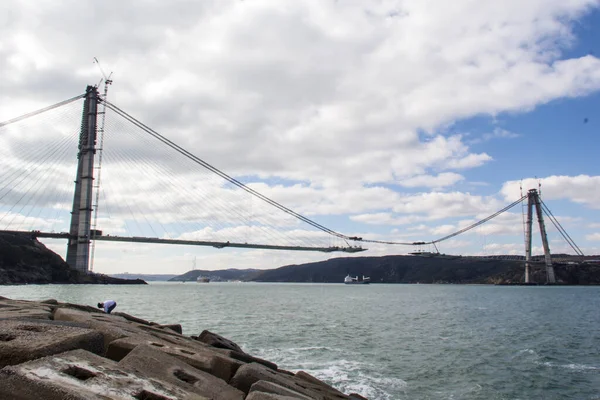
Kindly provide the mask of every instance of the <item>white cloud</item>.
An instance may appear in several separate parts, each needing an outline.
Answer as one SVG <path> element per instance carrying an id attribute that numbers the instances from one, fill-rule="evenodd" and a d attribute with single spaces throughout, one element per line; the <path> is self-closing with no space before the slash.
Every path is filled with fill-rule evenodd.
<path id="1" fill-rule="evenodd" d="M 470 144 L 483 143 L 491 140 L 498 139 L 511 139 L 519 137 L 520 135 L 501 128 L 495 128 L 492 132 L 484 133 L 481 137 L 473 139 L 469 141 Z"/>
<path id="2" fill-rule="evenodd" d="M 454 186 L 467 180 L 471 170 L 498 161 L 490 141 L 516 135 L 498 128 L 481 137 L 481 150 L 470 149 L 469 135 L 448 134 L 443 128 L 461 119 L 507 112 L 524 112 L 557 99 L 582 96 L 600 90 L 600 59 L 591 56 L 564 59 L 563 51 L 575 42 L 572 23 L 599 6 L 598 0 L 508 0 L 500 2 L 436 1 L 405 2 L 389 0 L 376 2 L 344 1 L 215 0 L 192 3 L 186 1 L 125 3 L 68 1 L 34 4 L 12 0 L 0 3 L 0 71 L 0 121 L 83 92 L 86 84 L 99 82 L 100 72 L 91 60 L 97 55 L 105 71 L 116 72 L 108 99 L 198 156 L 298 212 L 335 219 L 339 226 L 358 231 L 351 222 L 398 225 L 440 221 L 439 232 L 458 222 L 443 219 L 488 215 L 505 204 L 496 197 L 483 192 L 461 193 Z M 108 117 L 113 136 L 106 147 L 106 181 L 126 172 L 136 184 L 114 185 L 107 193 L 114 231 L 126 230 L 125 217 L 133 212 L 169 224 L 206 220 L 215 232 L 238 228 L 240 217 L 276 223 L 267 210 L 217 184 L 201 188 L 207 179 L 149 141 L 142 142 L 129 127 Z M 595 209 L 599 203 L 598 176 L 550 177 L 543 179 L 543 199 L 567 198 Z M 500 194 L 512 202 L 518 197 L 514 182 L 506 182 Z M 19 161 L 12 149 L 4 149 L 2 167 Z M 404 194 L 399 188 L 434 188 L 432 193 Z M 186 190 L 174 191 L 163 180 L 181 180 Z M 70 183 L 73 172 L 57 167 L 56 171 Z M 197 227 L 177 230 L 177 234 L 202 230 Z M 165 168 L 159 171 L 148 168 L 154 162 Z M 499 225 L 494 229 L 505 233 L 508 225 Z M 143 171 L 132 170 L 135 165 L 145 165 Z M 122 149 L 110 157 L 110 149 Z"/>
<path id="3" fill-rule="evenodd" d="M 472 168 L 477 167 L 482 165 L 486 162 L 492 159 L 489 155 L 484 153 L 480 154 L 470 154 L 461 159 L 457 159 L 449 160 L 447 164 L 447 168 L 461 169 Z"/>
<path id="4" fill-rule="evenodd" d="M 600 241 L 600 233 L 595 233 L 587 235 L 586 234 L 586 239 L 590 241 Z"/>
<path id="5" fill-rule="evenodd" d="M 469 153 L 459 138 L 435 137 L 431 144 L 420 144 L 413 131 L 418 128 L 431 129 L 459 118 L 484 113 L 526 109 L 558 97 L 580 95 L 600 87 L 600 62 L 594 57 L 559 61 L 555 39 L 565 40 L 569 34 L 568 18 L 575 18 L 596 3 L 592 1 L 561 2 L 536 0 L 525 7 L 518 1 L 503 2 L 503 12 L 491 4 L 460 1 L 449 7 L 440 3 L 397 4 L 390 2 L 371 4 L 308 1 L 283 3 L 265 1 L 208 3 L 186 6 L 186 19 L 175 11 L 184 4 L 160 5 L 121 5 L 118 15 L 107 5 L 86 6 L 69 3 L 35 8 L 16 4 L 4 5 L 13 19 L 7 26 L 5 89 L 24 88 L 32 74 L 39 77 L 65 69 L 84 54 L 82 50 L 94 44 L 106 69 L 116 70 L 114 92 L 117 101 L 155 127 L 171 135 L 194 124 L 197 137 L 179 136 L 185 146 L 222 161 L 220 165 L 230 171 L 317 181 L 348 179 L 365 182 L 386 182 L 421 174 L 434 165 L 452 169 L 474 168 L 490 160 L 490 155 Z M 100 75 L 89 57 L 82 77 L 64 80 L 64 85 L 82 92 L 82 79 Z M 92 43 L 81 35 L 85 26 L 96 26 Z M 92 15 L 106 15 L 110 23 L 104 26 L 88 19 Z M 51 21 L 58 14 L 64 14 L 60 29 Z M 445 23 L 451 14 L 457 16 L 453 24 Z M 205 140 L 218 135 L 219 141 Z M 141 91 L 142 99 L 133 98 Z"/>
<path id="6" fill-rule="evenodd" d="M 428 175 L 421 175 L 410 178 L 402 181 L 399 185 L 406 187 L 421 187 L 442 188 L 447 186 L 451 186 L 460 181 L 464 180 L 463 176 L 456 173 L 448 172 L 446 173 L 441 173 L 436 176 Z"/>
<path id="7" fill-rule="evenodd" d="M 400 199 L 393 208 L 394 212 L 412 215 L 426 213 L 430 219 L 437 219 L 473 215 L 481 213 L 491 213 L 501 208 L 502 203 L 492 197 L 487 197 L 468 194 L 470 193 L 454 192 L 445 193 L 439 192 L 430 192 L 407 196 Z"/>
<path id="8" fill-rule="evenodd" d="M 541 184 L 541 192 L 543 200 L 567 199 L 577 203 L 583 204 L 591 208 L 600 208 L 600 192 L 598 189 L 600 186 L 600 176 L 579 175 L 577 176 L 551 176 L 539 179 L 529 178 L 522 181 L 509 181 L 504 184 L 501 191 L 507 201 L 511 200 L 514 201 L 520 197 L 520 185 L 522 185 L 524 194 L 529 189 L 538 188 L 538 183 Z"/>

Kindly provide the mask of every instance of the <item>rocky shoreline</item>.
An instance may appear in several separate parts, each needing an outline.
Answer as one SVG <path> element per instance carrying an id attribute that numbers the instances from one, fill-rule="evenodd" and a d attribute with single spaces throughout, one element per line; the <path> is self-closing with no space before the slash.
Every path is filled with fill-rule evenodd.
<path id="1" fill-rule="evenodd" d="M 53 252 L 35 238 L 27 235 L 0 232 L 0 285 L 41 284 L 147 284 L 142 279 L 122 279 L 94 273 L 82 274 L 72 268 L 57 254 Z"/>
<path id="2" fill-rule="evenodd" d="M 0 398 L 24 400 L 101 399 L 173 400 L 178 399 L 271 400 L 314 399 L 324 400 L 365 399 L 357 394 L 345 394 L 305 372 L 301 371 L 295 373 L 278 368 L 276 364 L 247 354 L 234 342 L 205 330 L 197 336 L 184 336 L 180 324 L 162 325 L 119 312 L 106 314 L 91 306 L 57 302 L 52 299 L 38 302 L 0 298 Z"/>

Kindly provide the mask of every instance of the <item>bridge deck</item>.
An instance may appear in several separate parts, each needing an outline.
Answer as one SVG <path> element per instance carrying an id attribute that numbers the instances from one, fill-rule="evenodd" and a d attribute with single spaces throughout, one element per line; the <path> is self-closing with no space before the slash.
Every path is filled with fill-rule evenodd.
<path id="1" fill-rule="evenodd" d="M 234 248 L 242 248 L 280 250 L 310 251 L 329 252 L 335 252 L 337 251 L 351 253 L 361 252 L 367 249 L 355 246 L 343 247 L 333 246 L 335 247 L 313 247 L 291 246 L 268 245 L 260 244 L 205 241 L 186 240 L 176 239 L 167 239 L 143 237 L 129 237 L 101 235 L 93 237 L 93 240 L 100 241 L 125 242 L 146 243 L 171 244 L 199 246 L 205 246 L 219 248 L 231 247 Z M 0 232 L 21 235 L 25 235 L 36 238 L 44 238 L 67 239 L 71 237 L 69 233 L 65 232 L 20 231 L 16 231 L 0 230 Z"/>

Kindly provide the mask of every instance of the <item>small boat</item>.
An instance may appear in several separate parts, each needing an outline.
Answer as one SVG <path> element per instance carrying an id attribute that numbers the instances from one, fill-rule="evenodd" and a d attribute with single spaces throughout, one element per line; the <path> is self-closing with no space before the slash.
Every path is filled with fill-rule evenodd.
<path id="1" fill-rule="evenodd" d="M 360 281 L 358 276 L 354 277 L 352 277 L 348 274 L 345 278 L 344 280 L 344 284 L 369 284 L 370 282 L 370 277 L 365 277 L 363 274 L 362 279 Z"/>
<path id="2" fill-rule="evenodd" d="M 206 283 L 210 282 L 210 278 L 205 276 L 200 276 L 197 278 L 197 282 L 200 283 Z"/>

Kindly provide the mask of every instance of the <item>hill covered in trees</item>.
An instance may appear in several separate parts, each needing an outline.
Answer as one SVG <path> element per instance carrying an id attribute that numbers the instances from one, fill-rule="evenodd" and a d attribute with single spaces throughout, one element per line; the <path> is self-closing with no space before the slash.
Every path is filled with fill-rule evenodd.
<path id="1" fill-rule="evenodd" d="M 213 281 L 234 281 L 238 280 L 245 281 L 251 281 L 262 271 L 254 269 L 245 269 L 241 270 L 237 269 L 227 269 L 225 270 L 217 270 L 213 271 L 205 270 L 192 270 L 180 275 L 174 277 L 168 280 L 171 281 L 180 281 L 184 282 L 191 281 L 196 281 L 200 277 L 206 277 Z"/>
<path id="2" fill-rule="evenodd" d="M 373 283 L 428 283 L 515 284 L 524 283 L 524 262 L 490 259 L 480 259 L 472 257 L 429 257 L 397 255 L 378 257 L 356 257 L 336 258 L 320 262 L 286 266 L 272 270 L 263 271 L 253 279 L 254 281 L 269 282 L 310 282 L 341 283 L 346 275 L 357 276 L 368 275 Z M 566 265 L 555 265 L 555 272 L 558 283 L 569 284 L 600 284 L 600 265 Z M 538 264 L 532 267 L 531 280 L 538 283 L 546 283 L 545 266 Z"/>
<path id="3" fill-rule="evenodd" d="M 429 257 L 398 255 L 377 257 L 355 257 L 335 258 L 319 262 L 285 266 L 270 270 L 240 270 L 232 269 L 221 271 L 213 271 L 193 270 L 172 279 L 172 281 L 194 281 L 200 276 L 205 276 L 217 281 L 236 280 L 264 282 L 293 282 L 342 283 L 345 276 L 369 276 L 372 283 L 444 283 L 467 284 L 517 284 L 524 283 L 524 263 L 520 261 L 512 261 L 493 259 L 483 259 L 471 257 Z M 600 265 L 591 265 L 556 264 L 554 269 L 558 284 L 600 284 Z M 542 284 L 546 282 L 545 266 L 541 264 L 532 265 L 531 282 Z"/>

